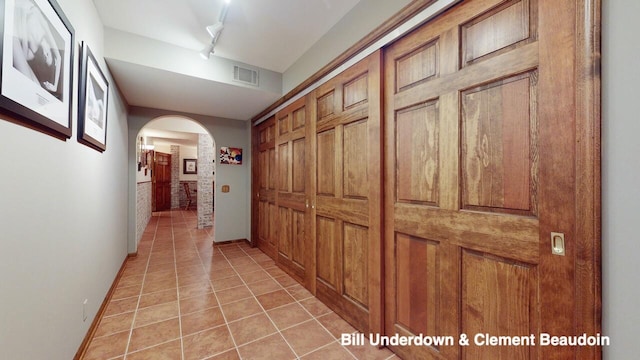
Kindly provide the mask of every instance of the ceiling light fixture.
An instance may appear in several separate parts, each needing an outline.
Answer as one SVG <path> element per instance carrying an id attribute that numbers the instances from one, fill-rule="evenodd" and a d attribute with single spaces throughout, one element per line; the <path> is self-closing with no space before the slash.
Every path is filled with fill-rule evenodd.
<path id="1" fill-rule="evenodd" d="M 214 45 L 215 44 L 211 43 L 200 52 L 200 56 L 205 60 L 209 59 L 210 55 L 214 53 Z"/>
<path id="2" fill-rule="evenodd" d="M 206 29 L 209 34 L 212 38 L 214 38 L 221 32 L 224 27 L 223 23 L 219 21 L 219 22 L 216 23 L 212 25 L 207 26 Z"/>
<path id="3" fill-rule="evenodd" d="M 200 56 L 204 59 L 209 59 L 210 55 L 214 53 L 214 48 L 219 38 L 224 27 L 224 22 L 226 18 L 230 2 L 230 0 L 225 0 L 225 2 L 219 16 L 218 20 L 215 24 L 207 26 L 206 30 L 212 38 L 211 43 L 200 52 Z"/>

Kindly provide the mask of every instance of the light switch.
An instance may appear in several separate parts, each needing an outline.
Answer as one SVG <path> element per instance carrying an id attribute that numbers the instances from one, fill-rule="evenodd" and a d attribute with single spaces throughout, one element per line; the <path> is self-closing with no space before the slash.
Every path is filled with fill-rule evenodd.
<path id="1" fill-rule="evenodd" d="M 228 193 L 230 190 L 230 186 L 228 185 L 223 185 L 221 189 L 222 192 L 224 193 Z"/>

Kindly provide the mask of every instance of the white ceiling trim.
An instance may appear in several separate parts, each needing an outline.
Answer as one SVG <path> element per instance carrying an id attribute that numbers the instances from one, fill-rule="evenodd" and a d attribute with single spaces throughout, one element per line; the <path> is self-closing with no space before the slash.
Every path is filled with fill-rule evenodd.
<path id="1" fill-rule="evenodd" d="M 297 100 L 301 98 L 347 69 L 381 48 L 406 34 L 422 24 L 438 15 L 462 0 L 438 0 L 387 34 L 377 41 L 354 56 L 332 71 L 300 92 L 259 119 L 252 126 L 256 126 Z"/>

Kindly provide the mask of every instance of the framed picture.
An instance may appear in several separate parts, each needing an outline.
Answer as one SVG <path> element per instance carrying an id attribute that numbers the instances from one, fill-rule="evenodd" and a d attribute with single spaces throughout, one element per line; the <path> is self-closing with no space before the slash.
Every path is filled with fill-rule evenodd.
<path id="1" fill-rule="evenodd" d="M 227 164 L 242 165 L 242 148 L 224 147 L 220 147 L 220 164 Z"/>
<path id="2" fill-rule="evenodd" d="M 70 138 L 72 133 L 72 108 L 74 29 L 55 0 L 5 0 L 0 3 L 0 63 L 0 108 L 12 114 L 17 122 L 29 127 L 37 129 L 62 139 Z"/>
<path id="3" fill-rule="evenodd" d="M 183 159 L 183 174 L 197 174 L 197 159 Z"/>
<path id="4" fill-rule="evenodd" d="M 107 120 L 107 114 L 109 87 L 108 81 L 101 70 L 96 59 L 87 44 L 83 41 L 81 53 L 81 58 L 79 92 L 78 121 L 78 141 L 91 147 L 101 152 L 106 150 Z"/>

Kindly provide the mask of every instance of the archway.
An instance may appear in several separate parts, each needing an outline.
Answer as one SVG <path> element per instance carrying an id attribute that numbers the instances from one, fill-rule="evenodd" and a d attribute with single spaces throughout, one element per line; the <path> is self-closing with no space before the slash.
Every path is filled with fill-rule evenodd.
<path id="1" fill-rule="evenodd" d="M 133 164 L 130 160 L 134 181 L 134 197 L 133 215 L 128 218 L 135 224 L 129 226 L 129 253 L 135 253 L 143 232 L 151 217 L 152 212 L 151 203 L 151 179 L 152 175 L 149 154 L 167 154 L 171 159 L 171 191 L 170 209 L 184 208 L 186 201 L 185 183 L 195 192 L 197 213 L 197 227 L 201 229 L 209 227 L 215 227 L 215 217 L 213 213 L 215 205 L 214 187 L 216 168 L 215 158 L 216 150 L 215 140 L 211 133 L 199 122 L 191 117 L 179 115 L 163 115 L 151 119 L 139 125 L 139 130 L 131 132 L 136 134 L 133 155 L 130 148 L 130 158 L 134 157 Z"/>

